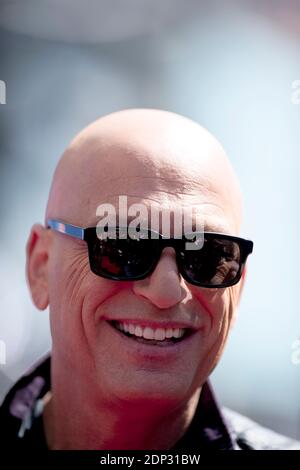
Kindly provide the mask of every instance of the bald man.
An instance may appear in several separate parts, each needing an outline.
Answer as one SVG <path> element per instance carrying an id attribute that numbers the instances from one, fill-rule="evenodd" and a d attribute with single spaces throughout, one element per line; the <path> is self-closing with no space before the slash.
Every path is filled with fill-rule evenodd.
<path id="1" fill-rule="evenodd" d="M 300 448 L 298 443 L 259 426 L 247 418 L 218 406 L 208 379 L 220 359 L 231 327 L 235 319 L 243 284 L 247 257 L 252 251 L 252 242 L 240 236 L 241 212 L 241 196 L 238 181 L 220 144 L 201 126 L 181 116 L 166 111 L 135 109 L 110 114 L 91 124 L 72 141 L 57 165 L 48 201 L 44 225 L 33 225 L 27 244 L 27 278 L 33 302 L 42 311 L 49 306 L 51 331 L 53 344 L 51 354 L 19 381 L 8 394 L 1 408 L 1 425 L 6 431 L 5 442 L 16 447 L 51 449 L 141 449 L 146 450 Z M 186 232 L 178 216 L 191 209 L 190 232 Z M 120 222 L 120 197 L 126 200 L 128 220 Z M 139 222 L 131 225 L 134 210 L 140 207 Z M 112 211 L 105 230 L 101 231 L 101 222 Z M 171 214 L 169 224 L 163 224 L 164 217 Z M 188 241 L 195 243 L 193 249 L 186 245 Z"/>

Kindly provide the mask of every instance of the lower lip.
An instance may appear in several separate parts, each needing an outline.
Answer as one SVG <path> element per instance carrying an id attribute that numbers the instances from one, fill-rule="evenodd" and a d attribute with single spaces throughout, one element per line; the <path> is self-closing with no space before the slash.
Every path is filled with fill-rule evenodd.
<path id="1" fill-rule="evenodd" d="M 180 341 L 168 344 L 163 346 L 141 343 L 137 341 L 132 338 L 127 336 L 113 326 L 108 322 L 106 322 L 110 328 L 115 334 L 117 338 L 121 342 L 118 346 L 123 352 L 123 347 L 126 353 L 130 355 L 134 354 L 134 355 L 142 357 L 145 359 L 170 360 L 173 358 L 180 357 L 191 345 L 194 340 L 195 335 L 196 331 L 191 333 Z"/>

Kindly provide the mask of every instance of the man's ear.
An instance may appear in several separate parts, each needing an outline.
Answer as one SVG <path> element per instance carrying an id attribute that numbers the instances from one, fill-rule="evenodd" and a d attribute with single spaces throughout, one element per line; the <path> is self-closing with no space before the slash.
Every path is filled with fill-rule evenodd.
<path id="1" fill-rule="evenodd" d="M 243 289 L 246 275 L 246 266 L 245 266 L 243 271 L 242 276 L 237 286 L 234 287 L 237 287 L 236 298 L 234 309 L 233 317 L 232 317 L 230 325 L 230 329 L 232 329 L 234 327 L 237 317 L 238 306 L 239 304 Z"/>
<path id="2" fill-rule="evenodd" d="M 31 294 L 32 299 L 36 307 L 41 310 L 46 309 L 49 303 L 48 282 L 48 261 L 49 239 L 47 236 L 47 229 L 39 224 L 35 224 L 32 228 L 26 246 L 26 272 L 27 280 Z"/>

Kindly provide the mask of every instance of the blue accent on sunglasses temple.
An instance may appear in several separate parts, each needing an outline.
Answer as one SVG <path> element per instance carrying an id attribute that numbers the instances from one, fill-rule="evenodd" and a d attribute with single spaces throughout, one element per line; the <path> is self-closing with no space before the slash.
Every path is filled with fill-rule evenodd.
<path id="1" fill-rule="evenodd" d="M 48 227 L 49 227 L 61 233 L 67 234 L 79 239 L 84 240 L 84 229 L 80 227 L 69 224 L 64 223 L 53 219 L 49 219 L 47 222 Z"/>

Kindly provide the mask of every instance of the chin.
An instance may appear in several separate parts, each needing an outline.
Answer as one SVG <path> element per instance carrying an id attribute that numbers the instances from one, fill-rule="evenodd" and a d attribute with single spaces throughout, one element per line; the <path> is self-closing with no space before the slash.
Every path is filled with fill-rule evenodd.
<path id="1" fill-rule="evenodd" d="M 187 397 L 191 394 L 186 382 L 174 378 L 157 376 L 156 373 L 142 372 L 139 377 L 128 377 L 127 380 L 118 381 L 117 378 L 112 378 L 106 385 L 109 392 L 108 396 L 120 403 L 124 402 L 127 406 L 130 404 L 137 406 L 142 405 L 144 408 L 148 406 L 164 407 L 168 406 L 172 407 L 177 406 L 181 403 L 185 402 Z"/>

